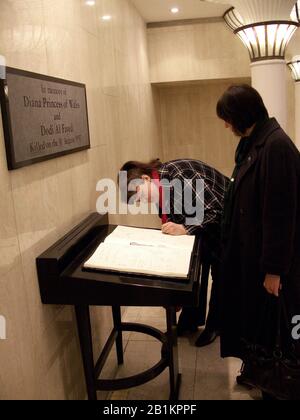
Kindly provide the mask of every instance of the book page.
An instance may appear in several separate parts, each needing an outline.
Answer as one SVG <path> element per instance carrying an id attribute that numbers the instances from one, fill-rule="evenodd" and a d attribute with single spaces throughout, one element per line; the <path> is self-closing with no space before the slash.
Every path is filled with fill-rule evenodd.
<path id="1" fill-rule="evenodd" d="M 195 238 L 194 236 L 185 235 L 181 236 L 174 236 L 163 234 L 161 230 L 135 228 L 122 226 L 118 226 L 113 233 L 106 238 L 105 243 L 117 243 L 127 245 L 144 245 L 153 246 L 161 248 L 186 249 L 192 252 L 194 244 Z"/>
<path id="2" fill-rule="evenodd" d="M 155 275 L 164 277 L 187 278 L 189 271 L 191 255 L 189 251 L 182 249 L 177 250 L 168 248 L 161 248 L 142 246 L 126 246 L 117 244 L 101 243 L 93 255 L 84 265 L 85 268 L 96 269 L 112 270 L 120 272 Z"/>

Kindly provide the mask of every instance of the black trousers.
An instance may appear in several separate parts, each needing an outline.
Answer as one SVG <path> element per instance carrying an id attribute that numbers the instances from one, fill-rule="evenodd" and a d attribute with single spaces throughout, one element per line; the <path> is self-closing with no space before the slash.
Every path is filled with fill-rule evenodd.
<path id="1" fill-rule="evenodd" d="M 208 284 L 201 284 L 199 295 L 199 303 L 198 307 L 184 307 L 180 315 L 179 322 L 183 325 L 192 327 L 205 325 L 207 329 L 214 331 L 219 330 L 219 311 L 220 307 L 219 302 L 219 288 L 220 266 L 220 262 L 218 258 L 214 256 L 214 253 L 209 246 L 204 244 L 203 250 L 204 254 L 203 259 L 205 263 L 210 265 L 212 280 L 213 280 L 208 314 L 206 319 L 207 306 Z"/>

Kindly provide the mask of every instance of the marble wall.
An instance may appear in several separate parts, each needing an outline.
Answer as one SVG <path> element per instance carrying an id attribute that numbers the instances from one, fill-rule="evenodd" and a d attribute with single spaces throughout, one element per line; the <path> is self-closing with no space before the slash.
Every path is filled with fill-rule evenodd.
<path id="1" fill-rule="evenodd" d="M 223 122 L 216 117 L 216 103 L 218 99 L 227 88 L 232 84 L 233 80 L 229 81 L 200 82 L 193 85 L 187 84 L 158 88 L 160 99 L 160 113 L 162 132 L 163 155 L 169 159 L 188 158 L 198 159 L 212 166 L 228 176 L 232 174 L 235 150 L 239 139 L 234 136 L 230 130 L 226 130 Z M 239 80 L 239 82 L 243 81 L 249 83 L 249 79 Z"/>
<path id="2" fill-rule="evenodd" d="M 298 29 L 293 37 L 290 42 L 287 49 L 286 57 L 288 61 L 291 60 L 294 56 L 299 55 L 300 55 L 300 30 L 298 27 Z"/>
<path id="3" fill-rule="evenodd" d="M 40 301 L 34 258 L 94 209 L 97 197 L 96 182 L 101 178 L 116 178 L 117 171 L 123 162 L 130 159 L 146 160 L 155 157 L 167 160 L 179 157 L 190 157 L 202 159 L 226 173 L 230 174 L 235 143 L 230 133 L 225 134 L 214 114 L 214 102 L 228 84 L 223 79 L 250 76 L 248 54 L 243 46 L 222 23 L 146 29 L 146 25 L 129 0 L 97 0 L 94 7 L 85 6 L 85 0 L 0 0 L 0 55 L 6 56 L 8 66 L 86 83 L 92 149 L 10 172 L 7 170 L 2 126 L 0 122 L 0 315 L 5 316 L 7 323 L 7 340 L 0 340 L 0 399 L 85 399 L 85 387 L 73 308 L 58 306 L 43 306 Z M 98 352 L 112 324 L 109 308 L 93 308 L 92 313 L 94 335 Z M 216 82 L 189 86 L 164 88 L 163 92 L 149 83 L 169 81 L 220 79 Z M 112 217 L 112 222 L 152 226 L 158 226 L 156 217 Z M 105 14 L 112 15 L 112 20 L 103 22 L 100 18 Z M 151 63 L 149 74 L 148 49 Z"/>
<path id="4" fill-rule="evenodd" d="M 184 156 L 202 159 L 228 174 L 232 171 L 234 151 L 236 146 L 236 141 L 230 134 L 225 133 L 215 116 L 215 106 L 219 97 L 228 86 L 234 83 L 244 82 L 251 83 L 250 61 L 248 51 L 236 35 L 222 22 L 169 25 L 165 26 L 152 24 L 147 30 L 149 49 L 150 75 L 153 84 L 159 93 L 161 126 L 164 155 L 164 159 L 171 159 Z M 294 140 L 295 132 L 295 87 L 290 73 L 287 69 L 287 132 Z M 300 31 L 298 29 L 287 50 L 287 60 L 299 52 Z"/>
<path id="5" fill-rule="evenodd" d="M 0 15 L 0 54 L 6 57 L 9 66 L 84 83 L 86 83 L 92 149 L 10 172 L 7 169 L 1 120 L 0 128 L 0 315 L 5 316 L 7 323 L 7 340 L 0 340 L 0 399 L 85 399 L 85 386 L 73 309 L 69 307 L 43 306 L 40 301 L 34 258 L 95 208 L 96 198 L 96 182 L 102 177 L 116 177 L 117 170 L 124 161 L 130 158 L 147 159 L 161 155 L 152 92 L 149 81 L 146 30 L 144 22 L 129 0 L 96 0 L 96 6 L 90 7 L 82 0 L 1 0 Z M 98 344 L 98 351 L 111 326 L 111 317 L 108 308 L 93 309 L 94 334 Z M 111 14 L 112 20 L 105 22 L 99 18 L 105 14 Z"/>
<path id="6" fill-rule="evenodd" d="M 149 56 L 151 81 L 155 83 L 196 80 L 223 79 L 229 78 L 246 77 L 250 76 L 249 57 L 248 52 L 239 39 L 228 29 L 222 21 L 211 23 L 200 23 L 162 27 L 152 27 L 148 29 Z"/>

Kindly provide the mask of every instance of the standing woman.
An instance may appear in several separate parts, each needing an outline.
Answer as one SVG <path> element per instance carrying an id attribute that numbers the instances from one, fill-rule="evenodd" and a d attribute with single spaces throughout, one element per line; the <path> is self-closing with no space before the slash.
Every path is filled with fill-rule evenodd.
<path id="1" fill-rule="evenodd" d="M 236 153 L 236 165 L 225 200 L 225 207 L 223 219 L 223 245 L 222 296 L 221 357 L 237 357 L 243 359 L 245 355 L 243 343 L 254 343 L 260 333 L 261 345 L 273 345 L 273 340 L 276 330 L 276 309 L 278 305 L 278 295 L 282 294 L 288 310 L 291 334 L 293 317 L 300 314 L 300 154 L 296 147 L 274 118 L 270 119 L 262 99 L 258 92 L 248 85 L 231 86 L 220 99 L 217 105 L 217 114 L 225 123 L 226 128 L 230 128 L 236 136 L 241 137 Z M 267 317 L 267 304 L 270 310 Z"/>
<path id="2" fill-rule="evenodd" d="M 196 346 L 201 347 L 208 345 L 214 341 L 219 334 L 219 320 L 218 313 L 219 309 L 217 285 L 219 274 L 221 218 L 223 212 L 224 196 L 229 180 L 215 169 L 198 160 L 186 159 L 181 159 L 163 163 L 157 160 L 147 163 L 131 161 L 124 164 L 120 171 L 127 173 L 126 197 L 127 201 L 133 200 L 147 202 L 156 202 L 159 207 L 159 213 L 162 220 L 162 229 L 163 233 L 176 236 L 183 235 L 201 235 L 204 240 L 205 248 L 204 257 L 207 263 L 211 266 L 213 282 L 209 311 L 205 329 L 196 342 Z M 178 336 L 187 331 L 197 332 L 197 327 L 205 324 L 206 308 L 206 296 L 201 293 L 200 308 L 192 308 L 184 307 L 179 319 L 177 330 Z M 188 204 L 193 208 L 197 207 L 197 203 L 202 205 L 204 212 L 203 221 L 195 215 L 190 214 L 183 202 L 188 197 Z M 183 188 L 178 192 L 171 185 L 170 194 L 164 194 L 165 186 L 160 184 L 165 181 L 171 184 L 178 181 Z M 204 198 L 197 189 L 197 180 L 202 180 L 204 184 Z M 134 181 L 139 181 L 137 187 L 129 188 Z M 192 225 L 186 222 L 192 217 L 196 220 Z"/>

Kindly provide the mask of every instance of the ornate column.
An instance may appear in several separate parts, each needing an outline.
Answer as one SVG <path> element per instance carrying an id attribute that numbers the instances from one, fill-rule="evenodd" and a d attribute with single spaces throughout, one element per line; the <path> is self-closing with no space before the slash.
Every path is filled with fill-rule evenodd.
<path id="1" fill-rule="evenodd" d="M 295 81 L 295 141 L 298 148 L 300 151 L 300 55 L 294 57 L 288 64 L 292 72 L 293 77 Z M 300 24 L 300 0 L 298 0 L 292 12 L 291 18 L 296 21 L 297 20 Z M 300 45 L 299 48 L 300 51 Z"/>
<path id="2" fill-rule="evenodd" d="M 225 4 L 229 2 L 234 6 L 225 12 L 224 19 L 228 25 L 233 31 L 242 41 L 247 48 L 249 52 L 251 63 L 252 85 L 259 91 L 262 96 L 271 116 L 275 116 L 284 129 L 287 126 L 287 120 L 286 66 L 285 57 L 286 48 L 289 42 L 299 25 L 299 22 L 290 16 L 295 5 L 295 0 L 207 0 Z"/>
<path id="3" fill-rule="evenodd" d="M 300 56 L 297 56 L 292 59 L 292 61 L 288 63 L 289 66 L 292 71 L 293 77 L 295 81 L 295 141 L 298 148 L 300 151 Z"/>
<path id="4" fill-rule="evenodd" d="M 6 61 L 4 56 L 0 55 L 0 79 L 5 79 L 5 75 Z"/>

